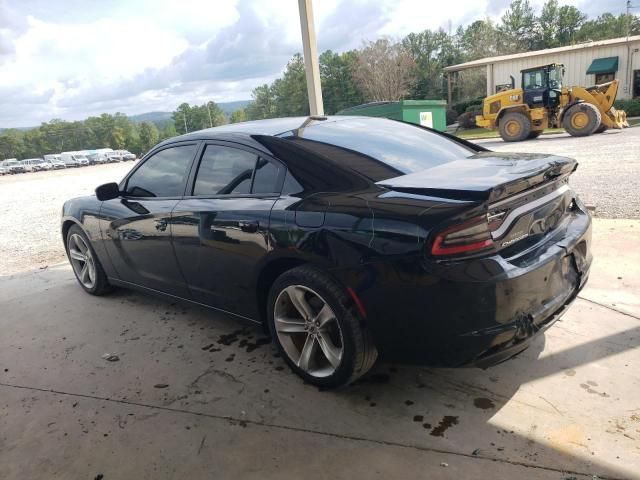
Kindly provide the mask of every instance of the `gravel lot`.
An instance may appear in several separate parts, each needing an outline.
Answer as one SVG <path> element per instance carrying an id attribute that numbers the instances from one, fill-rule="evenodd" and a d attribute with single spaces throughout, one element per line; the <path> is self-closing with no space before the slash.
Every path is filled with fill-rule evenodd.
<path id="1" fill-rule="evenodd" d="M 62 204 L 69 198 L 93 193 L 96 186 L 112 181 L 120 181 L 133 165 L 133 161 L 80 168 L 13 175 L 0 176 L 0 244 L 1 248 L 0 263 L 0 276 L 26 270 L 38 268 L 65 260 L 65 255 L 60 232 L 60 220 Z"/>
<path id="2" fill-rule="evenodd" d="M 506 143 L 501 140 L 484 140 L 475 142 L 492 150 L 504 152 L 528 152 L 551 153 L 576 158 L 579 162 L 579 168 L 571 178 L 571 184 L 586 204 L 596 206 L 595 216 L 603 218 L 640 218 L 640 127 L 633 127 L 623 130 L 611 130 L 598 135 L 582 138 L 571 137 L 567 134 L 547 135 L 534 140 L 516 143 Z"/>
<path id="3" fill-rule="evenodd" d="M 128 162 L 82 168 L 0 177 L 0 244 L 2 248 L 0 259 L 0 275 L 6 275 L 25 270 L 44 267 L 64 260 L 65 256 L 61 240 L 59 226 L 61 207 L 65 199 L 92 193 L 96 186 L 111 181 L 119 181 L 134 164 Z M 548 135 L 535 140 L 512 144 L 494 140 L 477 142 L 488 148 L 498 151 L 515 151 L 553 153 L 574 157 L 580 162 L 579 168 L 572 178 L 572 184 L 586 203 L 596 205 L 596 216 L 608 218 L 640 218 L 640 128 L 631 128 L 623 131 L 611 131 L 585 138 L 575 138 L 564 135 Z"/>

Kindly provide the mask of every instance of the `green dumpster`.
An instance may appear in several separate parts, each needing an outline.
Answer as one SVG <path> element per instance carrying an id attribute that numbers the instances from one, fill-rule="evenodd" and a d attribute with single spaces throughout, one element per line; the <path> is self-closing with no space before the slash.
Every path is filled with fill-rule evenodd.
<path id="1" fill-rule="evenodd" d="M 442 100 L 402 100 L 395 102 L 378 102 L 370 103 L 348 108 L 337 112 L 337 115 L 357 115 L 377 117 L 382 117 L 409 122 L 428 127 L 441 131 L 446 131 L 446 101 Z"/>

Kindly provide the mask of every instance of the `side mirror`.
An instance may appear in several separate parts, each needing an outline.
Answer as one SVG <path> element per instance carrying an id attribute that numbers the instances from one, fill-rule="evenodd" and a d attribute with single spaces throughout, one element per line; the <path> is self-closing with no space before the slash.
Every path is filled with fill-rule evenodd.
<path id="1" fill-rule="evenodd" d="M 95 190 L 96 196 L 99 201 L 104 201 L 114 199 L 119 197 L 120 195 L 119 185 L 114 182 L 98 186 Z"/>

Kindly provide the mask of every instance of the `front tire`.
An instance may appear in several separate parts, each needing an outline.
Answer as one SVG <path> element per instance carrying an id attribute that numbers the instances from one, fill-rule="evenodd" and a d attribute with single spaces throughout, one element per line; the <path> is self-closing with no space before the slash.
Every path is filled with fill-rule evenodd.
<path id="1" fill-rule="evenodd" d="M 75 275 L 80 285 L 87 293 L 98 296 L 104 295 L 112 290 L 107 277 L 91 244 L 83 230 L 78 225 L 74 225 L 69 228 L 65 244 L 67 255 Z"/>
<path id="2" fill-rule="evenodd" d="M 599 110 L 594 105 L 587 103 L 579 103 L 569 108 L 563 118 L 563 126 L 569 134 L 576 137 L 589 136 L 595 132 L 601 124 L 601 115 Z"/>
<path id="3" fill-rule="evenodd" d="M 505 142 L 513 142 L 522 141 L 528 138 L 528 137 L 531 132 L 531 122 L 527 116 L 520 112 L 510 112 L 512 113 L 507 113 L 499 120 L 499 127 L 500 135 Z"/>
<path id="4" fill-rule="evenodd" d="M 286 362 L 293 371 L 307 382 L 322 388 L 335 388 L 351 383 L 366 373 L 374 364 L 377 358 L 377 351 L 370 333 L 359 317 L 352 300 L 342 287 L 322 271 L 309 266 L 301 266 L 283 273 L 274 283 L 269 294 L 267 320 L 272 337 Z"/>

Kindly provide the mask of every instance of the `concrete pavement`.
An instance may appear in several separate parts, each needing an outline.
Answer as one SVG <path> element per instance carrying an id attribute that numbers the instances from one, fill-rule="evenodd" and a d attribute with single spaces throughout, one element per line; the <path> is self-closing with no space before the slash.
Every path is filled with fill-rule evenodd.
<path id="1" fill-rule="evenodd" d="M 86 295 L 77 285 L 69 267 L 61 266 L 0 278 L 0 477 L 4 479 L 51 478 L 168 478 L 496 478 L 558 479 L 579 478 L 640 478 L 640 372 L 639 260 L 637 250 L 640 221 L 595 221 L 595 261 L 589 285 L 562 320 L 518 358 L 486 371 L 471 369 L 435 369 L 379 364 L 365 380 L 338 392 L 320 392 L 292 375 L 259 330 L 210 311 L 124 291 L 100 299 Z M 111 362 L 102 356 L 115 353 L 120 360 Z"/>

